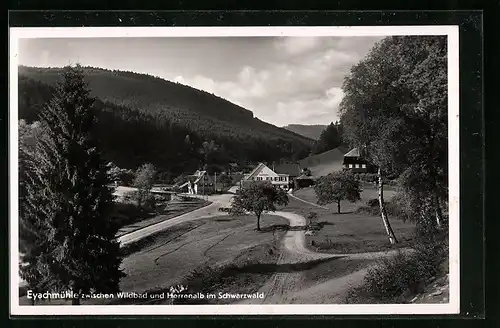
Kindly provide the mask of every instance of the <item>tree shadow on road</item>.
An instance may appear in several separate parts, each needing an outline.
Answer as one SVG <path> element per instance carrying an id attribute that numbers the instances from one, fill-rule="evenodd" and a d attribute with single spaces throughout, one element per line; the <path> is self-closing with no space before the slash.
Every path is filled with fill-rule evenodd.
<path id="1" fill-rule="evenodd" d="M 228 222 L 233 221 L 233 218 L 218 218 L 213 220 L 216 222 Z"/>
<path id="2" fill-rule="evenodd" d="M 287 224 L 275 224 L 273 225 L 272 225 L 261 228 L 260 232 L 266 233 L 265 232 L 285 231 L 300 231 L 307 230 L 307 226 L 291 226 Z"/>
<path id="3" fill-rule="evenodd" d="M 313 268 L 321 264 L 332 261 L 339 260 L 345 256 L 339 256 L 337 257 L 329 258 L 289 264 L 263 263 L 256 263 L 250 264 L 240 267 L 229 267 L 224 270 L 221 274 L 223 276 L 236 275 L 242 273 L 262 274 L 271 273 L 285 273 L 305 271 Z"/>

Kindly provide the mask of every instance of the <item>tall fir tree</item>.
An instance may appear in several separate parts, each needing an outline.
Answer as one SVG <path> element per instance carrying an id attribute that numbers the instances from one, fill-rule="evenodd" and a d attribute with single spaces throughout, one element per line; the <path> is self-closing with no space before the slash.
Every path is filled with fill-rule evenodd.
<path id="1" fill-rule="evenodd" d="M 23 253 L 20 266 L 21 276 L 32 289 L 45 291 L 70 290 L 74 292 L 73 304 L 79 304 L 81 295 L 93 292 L 113 293 L 118 291 L 120 278 L 124 276 L 120 268 L 122 259 L 119 244 L 115 239 L 118 228 L 111 220 L 112 196 L 107 168 L 92 132 L 95 116 L 92 97 L 85 82 L 82 68 L 78 65 L 66 69 L 53 98 L 39 114 L 43 132 L 39 136 L 33 151 L 20 149 L 21 170 L 20 201 L 20 237 Z"/>
<path id="2" fill-rule="evenodd" d="M 332 121 L 325 129 L 321 134 L 319 139 L 316 143 L 313 149 L 313 154 L 317 154 L 339 147 L 342 143 L 342 138 L 340 132 L 340 122 L 333 123 Z"/>

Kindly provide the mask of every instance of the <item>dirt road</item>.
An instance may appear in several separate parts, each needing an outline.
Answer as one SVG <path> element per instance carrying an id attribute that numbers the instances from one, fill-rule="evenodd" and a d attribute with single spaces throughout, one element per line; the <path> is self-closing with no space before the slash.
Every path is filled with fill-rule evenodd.
<path id="1" fill-rule="evenodd" d="M 224 195 L 216 195 L 208 196 L 208 200 L 212 202 L 212 204 L 185 214 L 176 217 L 171 219 L 160 222 L 132 232 L 121 236 L 118 239 L 121 246 L 134 242 L 153 234 L 171 227 L 181 223 L 207 218 L 224 215 L 224 212 L 219 212 L 217 208 L 224 207 L 229 207 L 232 195 L 222 194 Z"/>
<path id="2" fill-rule="evenodd" d="M 239 304 L 284 304 L 299 303 L 301 304 L 342 303 L 345 295 L 351 287 L 362 282 L 367 269 L 362 269 L 349 274 L 328 280 L 319 284 L 315 284 L 309 287 L 305 287 L 303 275 L 300 270 L 276 273 L 258 292 L 264 293 L 265 299 L 251 299 L 243 301 Z M 367 253 L 347 254 L 330 254 L 313 252 L 306 247 L 305 233 L 304 229 L 299 228 L 306 226 L 306 220 L 303 216 L 293 213 L 279 211 L 272 214 L 288 219 L 290 223 L 290 229 L 286 234 L 283 240 L 283 249 L 277 263 L 278 265 L 303 264 L 314 261 L 328 259 L 342 258 L 346 260 L 375 259 L 394 255 L 396 251 Z"/>
<path id="3" fill-rule="evenodd" d="M 351 286 L 361 283 L 366 272 L 366 268 L 352 273 L 312 285 L 310 281 L 306 283 L 301 270 L 285 270 L 275 273 L 272 277 L 259 291 L 266 295 L 265 299 L 246 299 L 242 304 L 261 303 L 267 304 L 314 303 L 342 303 L 345 294 Z M 394 251 L 390 252 L 346 254 L 333 254 L 313 252 L 306 247 L 305 231 L 306 219 L 300 214 L 278 211 L 271 214 L 283 217 L 289 221 L 290 228 L 285 235 L 282 244 L 282 251 L 276 265 L 283 266 L 298 264 L 306 264 L 314 261 L 341 258 L 348 260 L 375 259 L 393 255 Z M 233 195 L 229 194 L 208 196 L 208 200 L 214 202 L 210 205 L 180 216 L 145 228 L 120 237 L 119 240 L 123 246 L 152 234 L 181 223 L 222 215 L 225 214 L 218 211 L 219 207 L 229 207 Z"/>

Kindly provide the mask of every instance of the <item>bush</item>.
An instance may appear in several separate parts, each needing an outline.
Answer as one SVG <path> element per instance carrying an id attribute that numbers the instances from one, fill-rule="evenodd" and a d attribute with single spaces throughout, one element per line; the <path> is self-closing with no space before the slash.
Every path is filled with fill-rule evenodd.
<path id="1" fill-rule="evenodd" d="M 385 201 L 385 206 L 387 214 L 392 217 L 406 221 L 412 219 L 412 214 L 408 211 L 408 207 L 407 200 L 403 197 L 405 196 L 398 193 L 392 197 L 390 201 Z M 361 207 L 356 211 L 359 213 L 365 213 L 373 215 L 380 215 L 379 208 L 379 203 L 378 199 L 374 198 L 366 201 L 366 206 Z"/>
<path id="2" fill-rule="evenodd" d="M 389 186 L 395 187 L 398 186 L 398 180 L 392 179 L 394 180 L 388 180 L 384 181 L 385 184 Z"/>
<path id="3" fill-rule="evenodd" d="M 377 181 L 378 177 L 377 174 L 371 173 L 356 173 L 355 175 L 355 179 L 359 181 L 367 182 L 368 183 L 372 183 L 376 181 Z"/>
<path id="4" fill-rule="evenodd" d="M 447 255 L 447 247 L 441 240 L 430 243 L 426 240 L 416 246 L 414 251 L 405 253 L 400 251 L 393 257 L 379 260 L 375 266 L 369 268 L 364 280 L 363 291 L 370 297 L 383 302 L 388 302 L 395 301 L 403 295 L 409 293 L 413 295 L 417 293 L 422 292 L 424 287 L 441 271 L 441 262 L 445 260 Z"/>
<path id="5" fill-rule="evenodd" d="M 425 216 L 420 218 L 416 223 L 416 231 L 417 235 L 421 238 L 432 239 L 439 235 L 440 231 L 437 227 L 435 219 L 436 218 L 431 215 L 427 215 Z"/>
<path id="6" fill-rule="evenodd" d="M 357 209 L 355 213 L 364 214 L 375 216 L 379 216 L 380 214 L 379 203 L 378 199 L 374 198 L 375 199 L 371 199 L 366 202 L 366 206 L 362 206 Z M 387 206 L 387 201 L 386 203 L 386 208 Z"/>
<path id="7" fill-rule="evenodd" d="M 113 211 L 110 215 L 114 223 L 120 228 L 127 224 L 131 224 L 151 216 L 144 208 L 141 208 L 136 205 L 132 203 L 113 203 Z"/>
<path id="8" fill-rule="evenodd" d="M 188 288 L 179 294 L 193 294 L 200 293 L 204 294 L 211 293 L 217 290 L 222 290 L 227 280 L 223 273 L 226 267 L 222 266 L 217 266 L 201 265 L 188 273 L 184 278 L 181 285 Z M 202 299 L 184 298 L 176 298 L 172 300 L 172 304 L 207 304 L 208 300 L 206 298 Z"/>
<path id="9" fill-rule="evenodd" d="M 138 190 L 133 192 L 131 197 L 139 207 L 152 210 L 156 208 L 158 204 L 158 202 L 155 196 L 156 195 L 154 195 L 147 191 L 142 190 Z"/>
<path id="10" fill-rule="evenodd" d="M 314 220 L 316 220 L 318 216 L 318 214 L 316 212 L 312 211 L 308 214 L 307 218 L 309 222 L 309 224 L 312 224 Z"/>
<path id="11" fill-rule="evenodd" d="M 354 213 L 367 215 L 374 216 L 380 216 L 380 210 L 378 207 L 360 206 Z"/>

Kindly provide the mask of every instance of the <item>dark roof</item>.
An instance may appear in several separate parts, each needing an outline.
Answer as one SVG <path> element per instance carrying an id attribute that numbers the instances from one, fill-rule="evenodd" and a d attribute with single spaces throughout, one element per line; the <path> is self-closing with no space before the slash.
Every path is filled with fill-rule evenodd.
<path id="1" fill-rule="evenodd" d="M 300 166 L 297 164 L 289 163 L 287 164 L 280 164 L 274 165 L 273 171 L 278 174 L 287 174 L 293 176 L 298 176 L 300 173 Z"/>
<path id="2" fill-rule="evenodd" d="M 297 180 L 314 180 L 314 177 L 313 176 L 309 176 L 305 174 L 300 175 L 298 178 L 297 176 Z"/>

